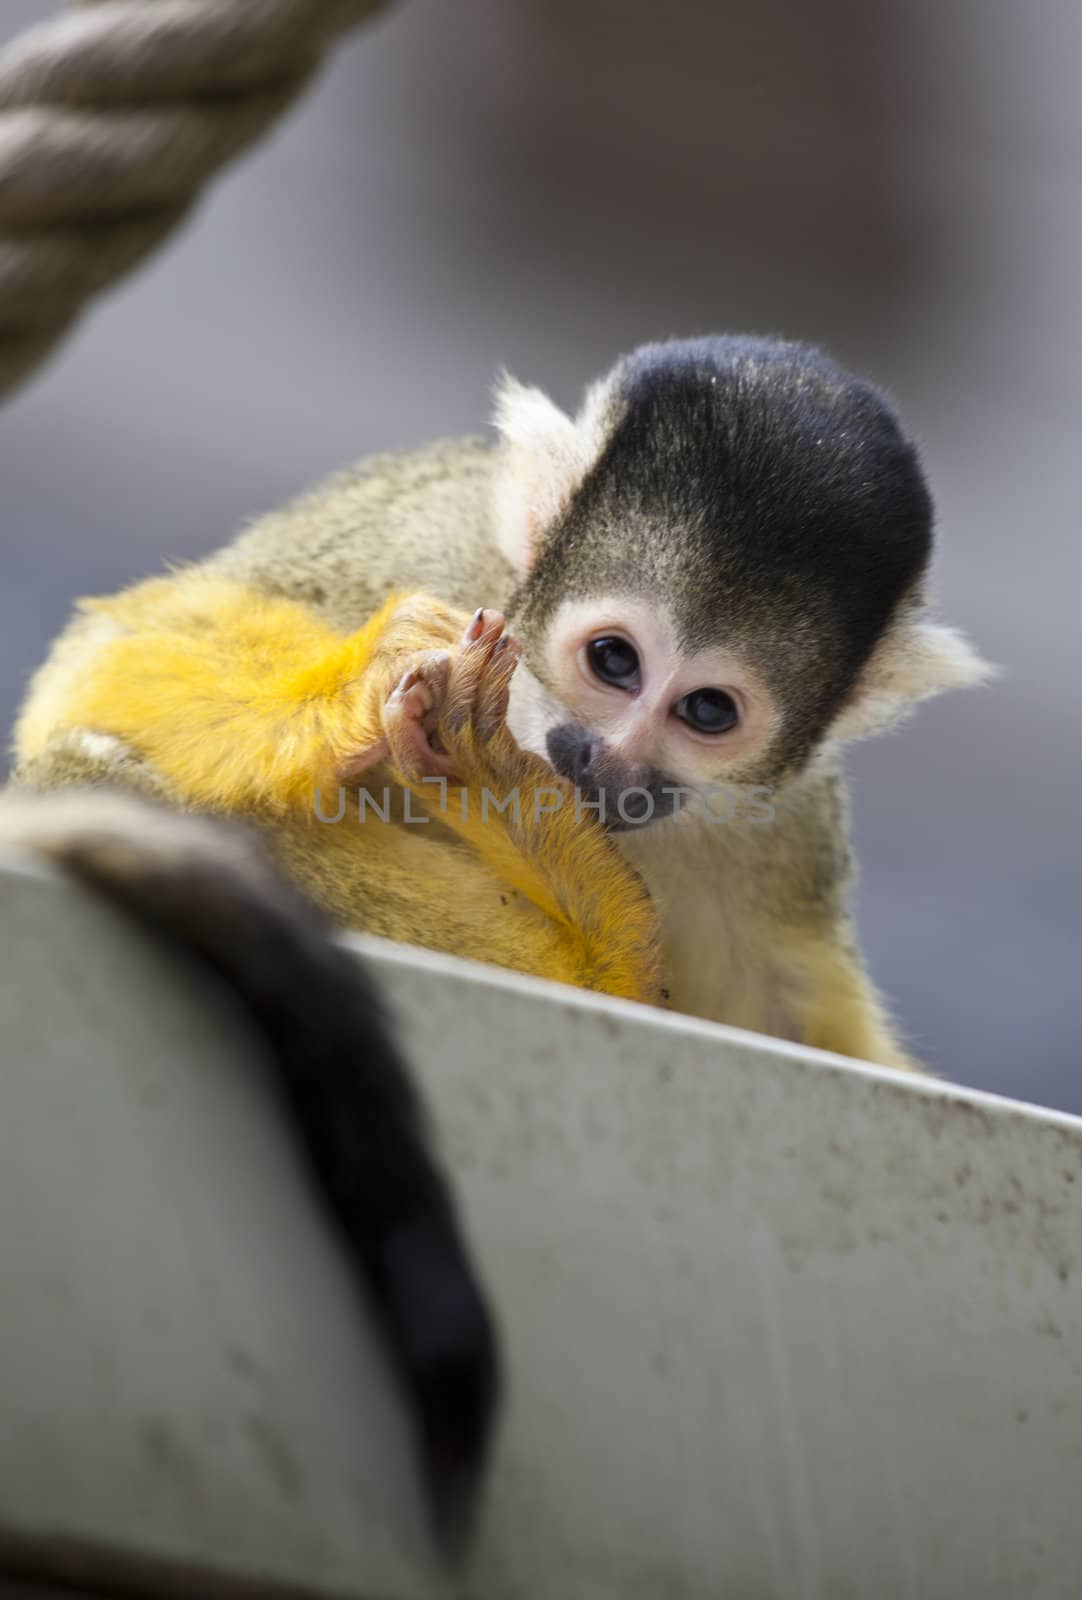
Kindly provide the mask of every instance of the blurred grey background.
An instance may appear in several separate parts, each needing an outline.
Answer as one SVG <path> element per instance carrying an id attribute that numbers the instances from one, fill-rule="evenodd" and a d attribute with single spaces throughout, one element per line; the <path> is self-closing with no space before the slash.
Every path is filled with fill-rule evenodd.
<path id="1" fill-rule="evenodd" d="M 923 1059 L 962 1082 L 1082 1112 L 1076 997 L 1080 891 L 1077 831 L 1082 471 L 1082 105 L 1082 9 L 1068 1 L 892 0 L 731 0 L 409 0 L 354 36 L 288 123 L 224 178 L 177 241 L 89 315 L 58 356 L 0 415 L 3 600 L 0 671 L 5 723 L 74 595 L 105 590 L 216 546 L 245 520 L 362 453 L 480 428 L 501 363 L 572 405 L 586 380 L 642 339 L 723 329 L 777 332 L 818 342 L 889 390 L 922 443 L 939 510 L 941 611 L 1007 671 L 997 686 L 936 702 L 900 733 L 853 749 L 861 925 L 873 969 Z M 0 38 L 55 8 L 5 0 Z"/>

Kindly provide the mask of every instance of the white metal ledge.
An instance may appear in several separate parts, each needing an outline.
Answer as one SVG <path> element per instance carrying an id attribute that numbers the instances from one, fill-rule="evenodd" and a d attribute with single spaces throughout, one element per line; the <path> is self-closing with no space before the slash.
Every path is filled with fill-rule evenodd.
<path id="1" fill-rule="evenodd" d="M 1077 1600 L 1082 1585 L 1082 1122 L 427 954 L 366 941 L 421 1072 L 506 1331 L 512 1389 L 475 1563 L 457 1592 L 474 1600 Z M 193 986 L 115 914 L 49 874 L 14 866 L 0 879 L 0 1571 L 82 1573 L 87 1588 L 231 1590 L 401 1600 L 439 1595 L 401 1415 L 240 1026 L 209 987 Z"/>

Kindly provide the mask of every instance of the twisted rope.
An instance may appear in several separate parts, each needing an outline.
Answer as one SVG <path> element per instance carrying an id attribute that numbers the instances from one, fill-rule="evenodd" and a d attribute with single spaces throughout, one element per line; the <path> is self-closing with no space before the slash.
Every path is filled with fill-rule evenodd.
<path id="1" fill-rule="evenodd" d="M 152 251 L 185 215 L 208 178 L 266 129 L 300 92 L 337 36 L 378 8 L 381 0 L 90 0 L 82 7 L 28 30 L 0 51 L 0 396 L 11 389 L 63 336 L 87 301 Z"/>

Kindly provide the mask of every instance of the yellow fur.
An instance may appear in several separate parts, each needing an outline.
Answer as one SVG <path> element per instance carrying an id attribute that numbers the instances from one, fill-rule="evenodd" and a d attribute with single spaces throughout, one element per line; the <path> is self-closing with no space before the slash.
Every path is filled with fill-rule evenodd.
<path id="1" fill-rule="evenodd" d="M 309 797 L 314 786 L 329 783 L 345 753 L 378 737 L 379 707 L 360 687 L 396 601 L 393 596 L 365 627 L 345 639 L 293 602 L 264 597 L 224 580 L 193 570 L 173 579 L 153 579 L 113 598 L 84 600 L 80 609 L 113 625 L 104 643 L 85 660 L 78 676 L 65 681 L 63 697 L 53 693 L 42 704 L 32 695 L 16 729 L 16 751 L 21 759 L 34 758 L 62 728 L 85 728 L 113 735 L 134 744 L 187 801 L 229 812 L 262 803 L 278 811 Z"/>
<path id="2" fill-rule="evenodd" d="M 194 569 L 80 605 L 87 622 L 81 646 L 41 670 L 16 729 L 16 753 L 26 776 L 79 733 L 111 736 L 134 755 L 154 785 L 179 804 L 250 818 L 270 828 L 279 857 L 292 876 L 343 924 L 648 1002 L 659 998 L 656 920 L 641 882 L 590 815 L 576 815 L 572 788 L 514 742 L 500 714 L 483 721 L 462 707 L 483 705 L 487 684 L 466 658 L 453 664 L 449 707 L 458 703 L 458 725 L 440 719 L 440 736 L 463 784 L 442 795 L 432 785 L 405 780 L 392 761 L 373 768 L 365 783 L 374 797 L 387 787 L 391 820 L 359 819 L 359 789 L 338 779 L 345 764 L 365 752 L 388 753 L 387 700 L 406 668 L 435 650 L 456 652 L 467 617 L 427 596 L 391 597 L 358 632 L 341 635 L 302 604 L 263 594 L 208 571 Z M 540 815 L 534 809 L 538 788 L 554 791 L 560 807 Z M 415 815 L 430 819 L 412 825 L 402 821 L 405 788 Z M 341 822 L 329 822 L 339 792 L 350 801 Z M 519 804 L 500 813 L 492 803 L 514 793 Z M 97 779 L 131 781 L 105 764 Z"/>
<path id="3" fill-rule="evenodd" d="M 805 1042 L 814 1047 L 904 1071 L 925 1071 L 898 1042 L 879 994 L 850 955 L 820 943 L 803 953 L 801 963 L 806 980 Z"/>

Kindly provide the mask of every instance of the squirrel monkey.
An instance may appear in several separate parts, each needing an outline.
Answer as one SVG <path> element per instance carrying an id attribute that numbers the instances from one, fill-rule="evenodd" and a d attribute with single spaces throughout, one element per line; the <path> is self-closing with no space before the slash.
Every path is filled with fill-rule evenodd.
<path id="1" fill-rule="evenodd" d="M 892 724 L 928 695 L 981 681 L 990 671 L 961 637 L 928 617 L 925 589 L 932 544 L 932 506 L 916 452 L 884 398 L 813 348 L 771 339 L 723 336 L 642 346 L 591 387 L 573 419 L 537 390 L 504 381 L 497 409 L 498 442 L 475 438 L 372 459 L 258 523 L 191 573 L 132 591 L 131 605 L 163 609 L 198 579 L 237 585 L 236 625 L 260 607 L 292 602 L 346 639 L 395 592 L 420 590 L 454 607 L 482 599 L 505 610 L 523 653 L 511 686 L 508 725 L 521 748 L 545 760 L 606 823 L 607 838 L 645 881 L 661 918 L 662 982 L 673 1008 L 886 1065 L 912 1067 L 860 962 L 849 910 L 852 873 L 840 752 L 846 741 Z M 125 719 L 147 668 L 141 622 L 123 597 L 77 617 L 35 679 L 17 732 L 18 780 L 41 786 L 110 780 L 160 787 L 162 755 L 147 743 L 155 706 Z M 324 830 L 322 900 L 349 921 L 353 907 L 336 902 L 333 879 L 357 887 L 364 926 L 433 943 L 412 912 L 414 884 L 396 888 L 394 873 L 419 858 L 402 850 L 366 896 L 341 862 L 358 830 Z M 313 830 L 277 803 L 267 819 L 291 871 Z M 452 947 L 502 960 L 463 908 L 457 915 Z M 207 730 L 183 699 L 161 704 L 161 719 L 191 726 L 194 747 Z M 603 893 L 596 909 L 614 943 L 623 921 L 608 922 Z M 342 754 L 332 740 L 308 775 Z M 120 663 L 104 700 L 108 655 Z M 303 699 L 308 683 L 300 667 L 292 687 Z M 567 976 L 563 952 L 548 973 Z M 429 891 L 445 915 L 443 885 Z"/>

